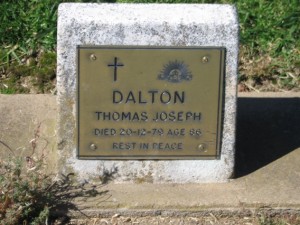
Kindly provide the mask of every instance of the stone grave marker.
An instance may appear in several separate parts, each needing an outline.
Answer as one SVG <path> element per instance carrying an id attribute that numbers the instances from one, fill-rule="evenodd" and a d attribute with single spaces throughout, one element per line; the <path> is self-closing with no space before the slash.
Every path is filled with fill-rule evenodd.
<path id="1" fill-rule="evenodd" d="M 238 40 L 238 25 L 236 9 L 230 5 L 204 4 L 117 4 L 64 3 L 59 6 L 57 53 L 58 51 L 57 83 L 59 110 L 58 128 L 59 170 L 64 173 L 74 172 L 79 179 L 93 179 L 108 173 L 113 173 L 115 182 L 195 183 L 206 182 L 225 182 L 233 175 L 234 160 Z"/>

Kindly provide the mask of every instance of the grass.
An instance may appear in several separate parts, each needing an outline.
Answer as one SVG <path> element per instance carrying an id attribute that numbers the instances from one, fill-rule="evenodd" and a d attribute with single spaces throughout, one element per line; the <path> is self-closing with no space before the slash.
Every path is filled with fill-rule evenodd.
<path id="1" fill-rule="evenodd" d="M 239 11 L 241 38 L 241 55 L 239 71 L 240 84 L 245 84 L 251 87 L 255 90 L 288 90 L 295 89 L 299 90 L 300 78 L 300 3 L 298 0 L 278 1 L 256 0 L 258 1 L 236 1 Z"/>
<path id="2" fill-rule="evenodd" d="M 228 216 L 224 215 L 220 216 L 210 213 L 209 215 L 203 216 L 188 216 L 188 215 L 180 217 L 176 216 L 138 216 L 132 217 L 124 216 L 116 214 L 111 217 L 101 218 L 77 219 L 71 220 L 69 224 L 76 225 L 81 225 L 110 224 L 122 224 L 126 225 L 137 224 L 192 224 L 215 225 L 227 224 L 234 225 L 296 225 L 300 225 L 300 220 L 299 216 L 295 215 L 278 215 L 270 216 L 266 214 L 262 213 L 256 214 L 257 215 L 244 216 L 238 213 L 237 214 Z"/>
<path id="3" fill-rule="evenodd" d="M 103 0 L 103 2 L 157 3 L 226 3 L 235 4 L 238 8 L 240 27 L 240 46 L 239 87 L 241 91 L 253 90 L 258 91 L 300 90 L 300 0 L 173 0 Z M 56 32 L 57 10 L 59 3 L 69 1 L 65 0 L 46 0 L 42 1 L 36 0 L 9 0 L 0 2 L 0 93 L 49 93 L 55 89 L 55 68 Z M 98 0 L 91 1 L 78 0 L 74 2 L 102 2 Z"/>
<path id="4" fill-rule="evenodd" d="M 28 93 L 32 88 L 25 85 L 30 82 L 30 86 L 37 86 L 37 93 L 47 92 L 49 89 L 48 84 L 54 79 L 52 71 L 55 71 L 55 63 L 53 63 L 53 55 L 55 55 L 56 31 L 57 9 L 59 1 L 51 0 L 39 1 L 35 0 L 25 1 L 12 0 L 10 1 L 2 1 L 0 4 L 0 20 L 2 24 L 0 31 L 0 41 L 1 45 L 0 54 L 0 67 L 2 74 L 2 78 L 0 88 L 1 92 Z M 50 63 L 44 68 L 45 63 L 42 62 L 49 56 Z M 48 85 L 43 86 L 46 82 Z M 29 76 L 32 78 L 24 78 Z M 33 81 L 28 82 L 29 79 Z M 44 74 L 49 72 L 49 74 Z"/>

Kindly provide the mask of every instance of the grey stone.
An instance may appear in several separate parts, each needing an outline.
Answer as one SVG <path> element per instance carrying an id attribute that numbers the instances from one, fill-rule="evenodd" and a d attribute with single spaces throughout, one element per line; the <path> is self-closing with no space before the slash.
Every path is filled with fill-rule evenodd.
<path id="1" fill-rule="evenodd" d="M 55 97 L 50 95 L 26 95 L 0 95 L 0 140 L 12 149 L 14 156 L 21 156 L 25 159 L 26 156 L 34 157 L 39 159 L 44 158 L 47 171 L 52 174 L 56 173 L 57 160 L 56 141 L 56 131 L 57 109 Z M 0 144 L 0 161 L 9 159 L 10 150 L 2 144 Z M 33 148 L 32 141 L 36 144 Z"/>
<path id="2" fill-rule="evenodd" d="M 80 180 L 97 178 L 103 174 L 105 170 L 112 170 L 118 167 L 118 173 L 115 179 L 116 182 L 132 182 L 143 179 L 149 182 L 160 183 L 188 183 L 211 182 L 225 182 L 232 176 L 234 165 L 234 155 L 236 107 L 237 66 L 238 44 L 238 26 L 237 15 L 235 7 L 230 5 L 204 4 L 92 4 L 65 3 L 59 6 L 57 53 L 58 51 L 57 81 L 59 118 L 58 119 L 58 144 L 60 159 L 60 171 L 64 173 L 74 172 Z M 150 46 L 221 46 L 226 48 L 226 60 L 225 97 L 221 156 L 219 160 L 160 160 L 156 161 L 146 160 L 107 161 L 103 160 L 77 160 L 76 155 L 76 110 L 75 106 L 76 100 L 76 45 L 119 45 Z"/>

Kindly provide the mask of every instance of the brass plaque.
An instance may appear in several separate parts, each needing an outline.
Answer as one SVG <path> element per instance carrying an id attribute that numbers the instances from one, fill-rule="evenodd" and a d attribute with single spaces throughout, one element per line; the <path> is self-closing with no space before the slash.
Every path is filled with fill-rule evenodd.
<path id="1" fill-rule="evenodd" d="M 79 159 L 217 159 L 220 155 L 222 113 L 223 84 L 225 57 L 225 49 L 214 47 L 205 48 L 189 47 L 176 48 L 164 47 L 126 47 L 104 46 L 78 46 L 77 51 L 78 62 L 77 81 L 78 86 L 77 95 L 77 151 Z"/>

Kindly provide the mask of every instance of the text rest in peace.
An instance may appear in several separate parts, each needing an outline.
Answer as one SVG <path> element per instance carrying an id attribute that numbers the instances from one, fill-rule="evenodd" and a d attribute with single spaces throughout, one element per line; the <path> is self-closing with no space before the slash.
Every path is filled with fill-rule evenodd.
<path id="1" fill-rule="evenodd" d="M 151 149 L 156 150 L 183 150 L 183 143 L 175 143 L 177 142 L 169 143 L 164 143 L 160 142 L 154 143 L 141 143 L 139 144 L 135 142 L 113 142 L 112 145 L 112 149 L 115 150 L 133 150 L 137 148 L 145 150 Z"/>

